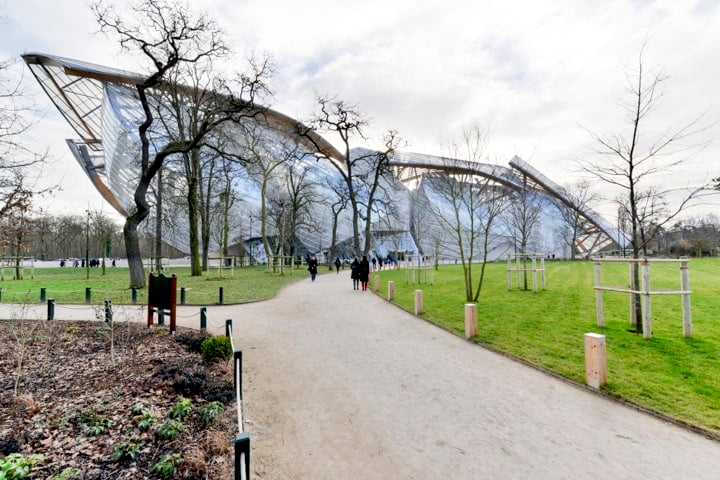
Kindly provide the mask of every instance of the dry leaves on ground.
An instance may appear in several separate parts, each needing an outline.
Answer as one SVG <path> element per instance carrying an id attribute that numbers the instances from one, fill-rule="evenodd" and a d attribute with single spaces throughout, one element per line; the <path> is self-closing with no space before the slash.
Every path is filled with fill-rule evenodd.
<path id="1" fill-rule="evenodd" d="M 232 478 L 232 444 L 236 428 L 233 407 L 232 364 L 203 364 L 198 348 L 206 335 L 196 331 L 179 329 L 176 336 L 161 327 L 149 329 L 134 323 L 35 321 L 0 321 L 0 458 L 14 452 L 43 456 L 27 478 L 68 479 Z"/>

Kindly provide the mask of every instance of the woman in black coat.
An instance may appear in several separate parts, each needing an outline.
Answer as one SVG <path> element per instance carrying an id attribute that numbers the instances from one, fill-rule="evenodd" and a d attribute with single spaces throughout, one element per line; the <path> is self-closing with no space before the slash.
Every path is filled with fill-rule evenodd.
<path id="1" fill-rule="evenodd" d="M 364 255 L 362 260 L 360 263 L 359 279 L 362 285 L 362 290 L 366 292 L 369 279 L 370 268 L 369 263 L 367 256 Z"/>
<path id="2" fill-rule="evenodd" d="M 358 290 L 360 275 L 360 264 L 359 260 L 356 255 L 353 261 L 350 266 L 351 270 L 351 278 L 353 281 L 353 286 L 354 290 Z"/>

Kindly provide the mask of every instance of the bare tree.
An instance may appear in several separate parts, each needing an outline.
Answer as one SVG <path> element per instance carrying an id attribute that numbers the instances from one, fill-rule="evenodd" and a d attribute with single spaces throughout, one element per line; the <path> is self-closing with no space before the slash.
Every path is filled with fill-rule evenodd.
<path id="1" fill-rule="evenodd" d="M 177 140 L 170 139 L 157 146 L 152 158 L 150 153 L 151 129 L 155 121 L 152 105 L 154 92 L 163 88 L 172 73 L 184 65 L 201 62 L 226 55 L 228 50 L 222 39 L 222 32 L 214 20 L 205 15 L 196 16 L 183 6 L 163 0 L 136 0 L 130 6 L 129 15 L 101 2 L 93 3 L 92 9 L 101 30 L 118 37 L 121 49 L 140 52 L 151 65 L 149 74 L 134 86 L 145 118 L 138 128 L 141 150 L 139 180 L 134 194 L 135 210 L 126 219 L 124 230 L 130 273 L 130 282 L 132 287 L 145 287 L 145 280 L 138 231 L 139 226 L 149 214 L 149 205 L 146 197 L 149 186 L 167 158 L 198 149 L 207 135 L 223 123 L 243 117 L 259 115 L 259 110 L 255 102 L 256 96 L 268 92 L 266 85 L 269 61 L 251 62 L 252 74 L 241 75 L 236 82 L 239 92 L 231 92 L 228 84 L 218 77 L 213 84 L 214 90 L 204 92 L 206 98 L 212 98 L 213 108 L 203 112 L 204 116 L 191 136 Z"/>
<path id="2" fill-rule="evenodd" d="M 444 149 L 449 154 L 446 160 L 446 169 L 439 173 L 426 176 L 423 180 L 444 202 L 427 202 L 428 206 L 440 228 L 452 233 L 464 274 L 465 292 L 467 301 L 477 301 L 483 285 L 486 262 L 492 249 L 491 240 L 491 229 L 505 207 L 505 189 L 487 178 L 478 176 L 468 168 L 460 168 L 456 161 L 462 160 L 470 164 L 481 162 L 484 158 L 489 136 L 488 128 L 474 121 L 463 127 L 457 136 L 443 140 Z M 476 284 L 473 276 L 473 262 L 479 249 L 481 263 L 479 279 Z"/>
<path id="3" fill-rule="evenodd" d="M 357 140 L 366 140 L 365 131 L 369 122 L 356 106 L 335 98 L 317 97 L 317 111 L 308 123 L 309 127 L 301 127 L 300 136 L 314 146 L 318 156 L 331 162 L 346 183 L 348 198 L 352 213 L 353 237 L 354 254 L 368 253 L 370 242 L 368 233 L 371 225 L 373 204 L 380 179 L 390 171 L 387 167 L 388 158 L 397 147 L 400 140 L 395 131 L 389 131 L 384 137 L 385 151 L 366 150 L 351 156 L 352 145 Z M 343 146 L 343 159 L 331 158 L 318 144 L 315 137 L 310 134 L 313 130 L 333 132 L 339 136 Z M 364 208 L 365 234 L 366 234 L 364 249 L 360 249 L 360 222 L 363 212 L 361 212 L 360 195 L 363 187 L 368 195 Z"/>
<path id="4" fill-rule="evenodd" d="M 328 200 L 332 218 L 331 237 L 328 259 L 329 266 L 333 262 L 335 258 L 339 258 L 339 254 L 337 244 L 337 233 L 340 214 L 347 208 L 349 200 L 347 192 L 347 185 L 341 178 L 338 181 L 330 186 L 336 196 Z"/>
<path id="5" fill-rule="evenodd" d="M 596 192 L 592 191 L 590 181 L 584 180 L 562 188 L 562 192 L 566 201 L 554 200 L 563 221 L 563 227 L 560 232 L 565 247 L 569 248 L 570 252 L 570 259 L 575 260 L 578 242 L 587 229 L 588 221 L 580 212 L 588 209 L 597 200 L 598 196 Z"/>
<path id="6" fill-rule="evenodd" d="M 710 185 L 704 185 L 679 189 L 661 187 L 662 179 L 678 171 L 708 143 L 691 143 L 690 141 L 708 127 L 702 125 L 703 114 L 677 128 L 672 128 L 662 132 L 654 132 L 649 129 L 651 115 L 655 112 L 664 94 L 664 85 L 668 78 L 662 68 L 646 70 L 643 57 L 647 43 L 643 43 L 639 54 L 636 68 L 627 74 L 627 98 L 620 102 L 628 123 L 628 128 L 617 134 L 599 134 L 585 127 L 594 145 L 591 158 L 580 164 L 581 168 L 604 183 L 620 190 L 618 198 L 619 207 L 627 219 L 632 256 L 637 259 L 646 254 L 648 245 L 660 229 L 700 198 Z M 636 332 L 642 333 L 640 295 L 633 294 L 636 315 L 635 320 Z M 639 291 L 640 279 L 639 270 L 634 268 L 632 290 Z M 680 199 L 671 207 L 666 200 L 670 195 Z"/>

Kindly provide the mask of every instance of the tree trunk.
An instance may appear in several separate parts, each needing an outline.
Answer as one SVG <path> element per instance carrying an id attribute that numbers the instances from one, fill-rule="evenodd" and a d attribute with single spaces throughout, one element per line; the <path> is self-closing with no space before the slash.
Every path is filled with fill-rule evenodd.
<path id="1" fill-rule="evenodd" d="M 162 260 L 161 262 L 162 254 L 162 187 L 163 183 L 162 174 L 162 168 L 159 168 L 157 175 L 157 186 L 156 209 L 156 224 L 155 247 L 155 251 L 156 259 L 155 263 L 157 272 L 160 273 L 162 270 Z"/>
<path id="2" fill-rule="evenodd" d="M 197 183 L 194 178 L 188 185 L 188 192 L 187 196 L 189 228 L 189 233 L 191 264 L 191 276 L 201 276 L 202 272 L 200 260 L 198 224 L 198 213 L 199 205 L 197 191 Z"/>
<path id="3" fill-rule="evenodd" d="M 137 213 L 127 217 L 123 229 L 130 275 L 130 288 L 145 288 L 145 279 L 139 240 L 137 229 L 139 225 L 142 221 Z"/>

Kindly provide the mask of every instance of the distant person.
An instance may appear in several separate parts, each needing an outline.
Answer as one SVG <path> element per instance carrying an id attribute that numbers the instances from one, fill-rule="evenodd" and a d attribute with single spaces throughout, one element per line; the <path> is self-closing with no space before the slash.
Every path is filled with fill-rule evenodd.
<path id="1" fill-rule="evenodd" d="M 315 256 L 312 256 L 309 261 L 308 264 L 308 270 L 310 273 L 311 277 L 311 281 L 315 281 L 317 274 L 318 268 L 318 264 L 317 260 Z"/>
<path id="2" fill-rule="evenodd" d="M 354 290 L 359 290 L 360 270 L 360 263 L 359 259 L 356 255 L 350 266 L 351 270 L 351 277 L 353 284 Z"/>
<path id="3" fill-rule="evenodd" d="M 364 255 L 359 267 L 359 279 L 362 286 L 362 290 L 366 292 L 369 279 L 370 265 L 369 261 L 367 260 L 367 256 Z"/>
<path id="4" fill-rule="evenodd" d="M 372 271 L 376 271 L 377 263 L 377 261 L 375 257 L 373 257 L 372 260 Z"/>
<path id="5" fill-rule="evenodd" d="M 116 266 L 116 261 L 117 260 L 113 259 L 111 264 L 112 268 L 115 268 Z"/>
<path id="6" fill-rule="evenodd" d="M 383 261 L 382 257 L 380 257 L 378 258 L 379 270 L 382 270 L 383 266 Z"/>
<path id="7" fill-rule="evenodd" d="M 336 257 L 336 259 L 334 263 L 336 268 L 336 274 L 339 274 L 339 270 L 341 265 L 341 262 L 339 258 L 340 257 Z"/>

